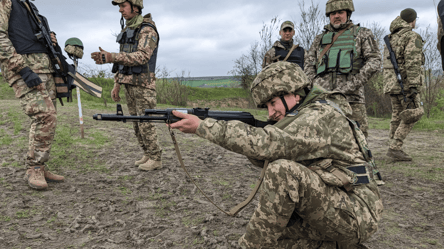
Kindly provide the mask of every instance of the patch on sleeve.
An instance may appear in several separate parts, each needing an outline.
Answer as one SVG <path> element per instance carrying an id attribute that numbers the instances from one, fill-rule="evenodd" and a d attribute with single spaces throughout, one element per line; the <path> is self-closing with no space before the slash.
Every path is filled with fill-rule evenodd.
<path id="1" fill-rule="evenodd" d="M 157 44 L 157 38 L 156 36 L 152 36 L 149 41 L 149 46 L 151 49 L 155 49 L 155 48 Z"/>
<path id="2" fill-rule="evenodd" d="M 415 41 L 415 46 L 418 48 L 422 49 L 423 44 L 421 39 L 417 38 Z"/>

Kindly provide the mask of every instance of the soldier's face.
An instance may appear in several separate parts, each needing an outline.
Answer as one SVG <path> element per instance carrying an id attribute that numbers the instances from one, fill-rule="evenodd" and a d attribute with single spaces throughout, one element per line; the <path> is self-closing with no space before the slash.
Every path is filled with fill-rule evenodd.
<path id="1" fill-rule="evenodd" d="M 268 110 L 269 120 L 275 121 L 279 121 L 285 117 L 286 110 L 284 105 L 281 100 L 280 97 L 275 97 L 266 104 Z M 285 100 L 289 109 L 293 108 L 295 105 L 299 103 L 300 97 L 299 95 L 289 94 L 288 94 L 284 96 Z"/>
<path id="2" fill-rule="evenodd" d="M 332 12 L 329 14 L 330 20 L 331 25 L 333 25 L 333 27 L 337 28 L 342 24 L 346 23 L 347 19 L 347 11 L 343 10 L 339 10 L 339 11 Z"/>
<path id="3" fill-rule="evenodd" d="M 295 34 L 295 30 L 291 28 L 287 27 L 289 28 L 286 28 L 280 31 L 280 35 L 282 40 L 285 41 L 290 41 Z"/>
<path id="4" fill-rule="evenodd" d="M 134 7 L 134 11 L 130 11 L 132 10 L 131 5 L 128 1 L 119 4 L 119 11 L 126 20 L 130 20 L 137 15 L 137 9 L 138 8 Z"/>

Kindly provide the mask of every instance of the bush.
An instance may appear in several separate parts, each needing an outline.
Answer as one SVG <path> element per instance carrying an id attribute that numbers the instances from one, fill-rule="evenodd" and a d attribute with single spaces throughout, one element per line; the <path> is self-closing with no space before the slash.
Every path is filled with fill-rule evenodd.
<path id="1" fill-rule="evenodd" d="M 390 117 L 392 112 L 391 101 L 389 95 L 383 94 L 383 76 L 382 72 L 377 72 L 364 86 L 365 103 L 368 116 L 379 117 Z"/>

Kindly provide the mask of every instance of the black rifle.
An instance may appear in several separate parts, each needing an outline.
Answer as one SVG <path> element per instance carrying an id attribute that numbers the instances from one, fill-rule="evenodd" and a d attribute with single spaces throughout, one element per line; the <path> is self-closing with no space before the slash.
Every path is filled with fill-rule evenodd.
<path id="1" fill-rule="evenodd" d="M 35 11 L 33 7 L 29 2 L 29 0 L 19 0 L 25 6 L 28 11 L 30 16 L 33 21 L 37 26 L 39 32 L 35 34 L 38 40 L 42 42 L 47 47 L 49 57 L 56 72 L 55 77 L 61 77 L 65 84 L 61 86 L 66 86 L 68 89 L 68 93 L 57 96 L 63 107 L 62 97 L 67 97 L 68 102 L 72 101 L 71 90 L 75 87 L 72 83 L 73 79 L 68 79 L 68 72 L 70 67 L 66 61 L 66 59 L 62 54 L 61 48 L 58 45 L 54 46 L 50 35 L 50 31 L 47 30 L 47 24 L 45 18 L 42 17 L 43 21 L 39 19 L 39 15 Z"/>
<path id="2" fill-rule="evenodd" d="M 404 89 L 404 85 L 402 79 L 402 77 L 399 71 L 399 67 L 397 61 L 396 56 L 392 48 L 390 42 L 389 37 L 388 35 L 384 37 L 384 41 L 386 45 L 390 55 L 390 59 L 392 64 L 394 67 L 395 74 L 399 83 L 401 88 L 401 92 L 404 98 L 405 103 L 407 103 L 406 94 L 405 96 Z"/>
<path id="3" fill-rule="evenodd" d="M 172 114 L 173 110 L 181 112 L 185 114 L 191 114 L 195 115 L 201 119 L 210 118 L 218 120 L 223 120 L 228 121 L 233 120 L 237 120 L 255 127 L 264 127 L 267 125 L 271 125 L 277 123 L 273 121 L 262 121 L 255 119 L 253 115 L 247 112 L 235 111 L 209 111 L 209 108 L 201 109 L 203 108 L 194 108 L 190 109 L 180 108 L 170 108 L 162 110 L 158 109 L 145 109 L 145 115 L 137 116 L 133 115 L 129 116 L 124 116 L 121 105 L 117 103 L 117 114 L 94 114 L 93 119 L 101 121 L 120 121 L 125 123 L 128 122 L 152 122 L 173 123 L 179 121 L 180 119 Z"/>

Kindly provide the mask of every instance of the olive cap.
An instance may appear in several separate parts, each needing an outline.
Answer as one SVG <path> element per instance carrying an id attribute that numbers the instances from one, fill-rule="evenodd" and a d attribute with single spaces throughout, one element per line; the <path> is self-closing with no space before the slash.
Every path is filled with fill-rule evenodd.
<path id="1" fill-rule="evenodd" d="M 400 17 L 408 23 L 410 23 L 414 21 L 417 17 L 417 13 L 414 9 L 410 8 L 405 8 L 407 9 L 402 10 L 400 14 Z"/>

